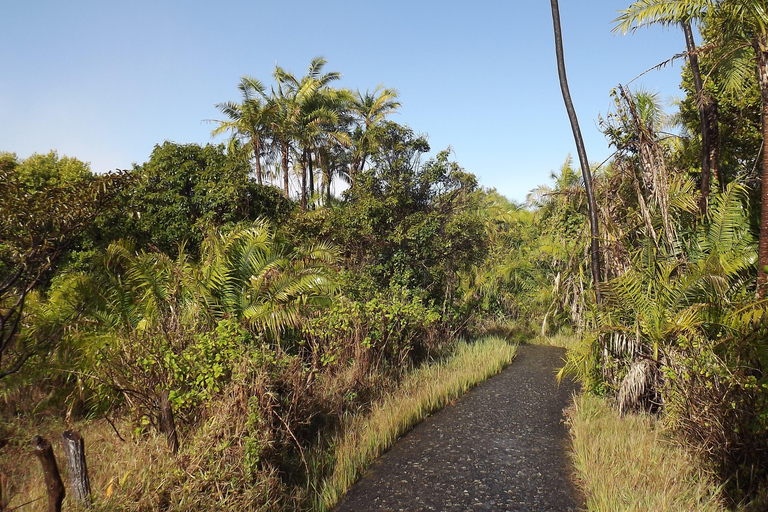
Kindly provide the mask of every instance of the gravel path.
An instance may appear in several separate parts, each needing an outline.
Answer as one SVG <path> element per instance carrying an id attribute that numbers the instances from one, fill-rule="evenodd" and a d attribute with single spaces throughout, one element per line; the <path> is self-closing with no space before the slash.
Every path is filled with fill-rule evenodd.
<path id="1" fill-rule="evenodd" d="M 575 388 L 573 384 L 564 382 L 558 387 L 554 376 L 557 368 L 561 367 L 564 350 L 552 347 L 528 345 L 519 347 L 515 362 L 500 374 L 486 381 L 457 402 L 427 419 L 399 441 L 379 459 L 338 505 L 336 512 L 395 511 L 575 511 L 580 509 L 581 500 L 570 480 L 570 465 L 566 457 L 567 431 L 563 421 L 563 410 L 568 404 Z"/>

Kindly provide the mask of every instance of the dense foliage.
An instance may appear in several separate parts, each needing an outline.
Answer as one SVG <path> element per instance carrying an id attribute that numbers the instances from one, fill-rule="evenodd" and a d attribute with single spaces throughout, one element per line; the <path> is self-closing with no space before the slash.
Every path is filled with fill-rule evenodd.
<path id="1" fill-rule="evenodd" d="M 564 371 L 579 375 L 590 392 L 613 397 L 622 413 L 644 411 L 659 415 L 723 480 L 723 488 L 734 503 L 764 494 L 768 465 L 768 316 L 759 263 L 768 231 L 761 226 L 764 193 L 758 168 L 762 142 L 759 81 L 746 74 L 738 95 L 723 61 L 734 49 L 722 29 L 734 13 L 691 1 L 683 17 L 666 2 L 643 1 L 621 15 L 620 23 L 676 23 L 701 19 L 704 44 L 684 72 L 679 116 L 668 118 L 652 93 L 617 87 L 612 95 L 615 107 L 600 123 L 616 154 L 606 166 L 593 169 L 594 207 L 588 204 L 583 175 L 574 169 L 570 158 L 520 206 L 478 185 L 476 177 L 452 160 L 450 148 L 431 156 L 427 137 L 385 118 L 400 106 L 394 88 L 365 93 L 332 87 L 340 74 L 322 72 L 326 61 L 315 58 L 303 78 L 276 67 L 272 88 L 245 76 L 238 85 L 243 101 L 217 105 L 226 118 L 213 131 L 231 135 L 226 145 L 157 144 L 148 161 L 120 174 L 94 176 L 84 163 L 52 153 L 21 160 L 7 153 L 0 160 L 0 380 L 5 414 L 35 418 L 41 411 L 58 413 L 69 421 L 105 419 L 118 435 L 149 443 L 159 431 L 179 454 L 179 468 L 195 467 L 195 478 L 181 468 L 159 484 L 157 500 L 126 489 L 98 505 L 109 510 L 132 498 L 142 510 L 182 509 L 191 492 L 236 508 L 294 509 L 314 503 L 313 486 L 333 472 L 332 441 L 350 414 L 364 414 L 414 368 L 450 355 L 457 339 L 491 331 L 519 339 L 558 333 L 575 333 L 581 342 L 569 355 Z M 590 212 L 600 226 L 600 302 L 590 268 Z M 19 448 L 9 428 L 0 427 L 1 442 Z M 117 431 L 115 418 L 130 426 L 131 434 Z M 335 198 L 332 184 L 345 182 L 346 190 Z M 669 123 L 678 122 L 679 135 L 668 135 Z M 702 86 L 694 76 L 703 72 L 711 79 Z M 764 36 L 750 21 L 751 38 Z"/>
<path id="2" fill-rule="evenodd" d="M 324 61 L 316 59 L 306 77 L 298 79 L 278 68 L 272 97 L 254 78 L 241 81 L 243 103 L 219 105 L 228 118 L 214 131 L 232 134 L 228 145 L 158 144 L 147 162 L 115 176 L 94 176 L 77 159 L 36 155 L 20 162 L 14 155 L 3 156 L 4 211 L 13 222 L 2 225 L 3 293 L 3 379 L 4 413 L 34 416 L 41 411 L 63 414 L 69 420 L 106 420 L 120 438 L 151 439 L 157 431 L 181 457 L 197 457 L 202 433 L 230 439 L 223 449 L 225 465 L 200 464 L 201 474 L 242 490 L 231 506 L 293 509 L 316 500 L 307 487 L 335 469 L 324 458 L 348 413 L 364 413 L 414 368 L 450 355 L 458 336 L 471 332 L 482 314 L 473 307 L 483 294 L 464 278 L 488 257 L 492 219 L 484 213 L 489 193 L 478 188 L 477 179 L 452 160 L 449 149 L 423 161 L 430 149 L 425 137 L 384 118 L 399 106 L 394 89 L 377 88 L 372 94 L 330 88 L 337 73 L 321 74 Z M 159 500 L 141 498 L 139 508 L 163 508 L 162 495 L 176 495 L 193 484 L 169 477 Z M 269 184 L 290 176 L 302 183 L 296 195 Z M 351 184 L 341 198 L 332 198 L 330 180 L 341 176 Z M 9 430 L 1 430 L 2 442 L 20 446 Z M 102 502 L 103 507 L 119 507 L 126 495 Z"/>

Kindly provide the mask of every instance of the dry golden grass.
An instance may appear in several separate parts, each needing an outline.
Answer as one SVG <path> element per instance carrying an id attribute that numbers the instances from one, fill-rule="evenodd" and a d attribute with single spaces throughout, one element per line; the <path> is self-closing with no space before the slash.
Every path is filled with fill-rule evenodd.
<path id="1" fill-rule="evenodd" d="M 285 493 L 281 494 L 280 480 L 266 471 L 250 476 L 243 465 L 242 429 L 246 418 L 241 408 L 242 397 L 228 395 L 215 402 L 216 409 L 205 422 L 194 429 L 182 433 L 182 447 L 177 457 L 170 455 L 164 436 L 147 433 L 136 435 L 129 419 L 117 420 L 115 425 L 125 441 L 121 441 L 106 420 L 85 421 L 67 425 L 55 418 L 43 419 L 34 428 L 30 419 L 14 419 L 12 424 L 3 425 L 3 435 L 12 441 L 0 451 L 0 473 L 7 477 L 6 497 L 10 498 L 9 508 L 30 512 L 46 510 L 45 486 L 40 465 L 33 455 L 30 442 L 33 434 L 39 434 L 51 441 L 62 477 L 68 490 L 65 459 L 59 436 L 65 428 L 76 429 L 84 438 L 94 511 L 162 511 L 217 510 L 289 510 L 295 507 L 285 503 L 292 497 Z M 78 510 L 66 497 L 63 510 Z"/>
<path id="2" fill-rule="evenodd" d="M 408 430 L 431 414 L 465 393 L 474 386 L 500 371 L 512 361 L 516 348 L 500 338 L 490 337 L 474 343 L 459 343 L 453 356 L 444 362 L 416 370 L 395 393 L 373 406 L 370 415 L 350 418 L 345 426 L 343 434 L 335 440 L 334 470 L 329 478 L 323 483 L 315 506 L 316 510 L 327 510 L 333 507 L 373 461 Z"/>
<path id="3" fill-rule="evenodd" d="M 550 336 L 537 336 L 529 340 L 528 343 L 537 345 L 554 346 L 569 349 L 569 350 L 577 346 L 580 340 L 580 334 L 557 334 Z"/>
<path id="4" fill-rule="evenodd" d="M 87 462 L 92 492 L 98 509 L 113 510 L 125 508 L 119 505 L 128 501 L 138 504 L 156 498 L 148 487 L 153 475 L 174 473 L 174 465 L 165 446 L 165 440 L 154 436 L 134 440 L 130 432 L 122 432 L 127 441 L 120 441 L 110 426 L 104 421 L 66 425 L 58 420 L 43 421 L 35 432 L 29 430 L 29 424 L 16 419 L 14 424 L 4 426 L 15 430 L 16 435 L 11 444 L 5 447 L 0 458 L 0 471 L 8 478 L 5 498 L 9 500 L 7 508 L 27 511 L 46 510 L 45 485 L 42 470 L 31 449 L 31 439 L 36 433 L 50 441 L 63 479 L 68 488 L 65 458 L 60 440 L 61 432 L 69 427 L 76 430 L 85 438 Z M 64 503 L 64 510 L 76 510 L 66 497 Z M 129 428 L 126 424 L 121 423 L 121 427 Z"/>
<path id="5" fill-rule="evenodd" d="M 574 406 L 569 412 L 569 423 L 573 445 L 573 458 L 579 484 L 586 496 L 588 511 L 689 511 L 693 512 L 724 511 L 717 489 L 709 475 L 698 469 L 692 457 L 686 451 L 669 439 L 664 430 L 654 418 L 642 415 L 627 415 L 622 417 L 603 399 L 588 394 L 576 398 Z"/>
<path id="6" fill-rule="evenodd" d="M 308 455 L 310 466 L 318 471 L 312 478 L 315 490 L 286 488 L 276 475 L 265 471 L 249 474 L 244 464 L 244 437 L 248 398 L 234 385 L 212 404 L 207 419 L 195 428 L 181 433 L 182 447 L 177 457 L 171 456 L 162 436 L 134 433 L 129 419 L 116 421 L 116 426 L 125 441 L 121 441 L 106 420 L 86 421 L 68 425 L 53 416 L 38 422 L 16 418 L 0 426 L 0 436 L 10 441 L 0 452 L 0 473 L 8 477 L 4 497 L 10 499 L 9 508 L 29 512 L 46 510 L 45 487 L 41 468 L 31 451 L 31 437 L 37 433 L 51 441 L 66 485 L 66 464 L 59 437 L 66 428 L 77 430 L 84 438 L 95 511 L 284 510 L 312 507 L 321 510 L 330 508 L 372 461 L 415 424 L 507 365 L 513 358 L 515 348 L 502 339 L 494 338 L 470 344 L 459 343 L 453 356 L 442 362 L 416 369 L 392 393 L 373 405 L 368 415 L 345 418 L 344 435 L 336 439 L 332 456 L 323 450 L 314 461 Z M 333 468 L 330 478 L 322 482 L 320 476 L 331 463 Z M 66 498 L 64 510 L 77 510 Z"/>

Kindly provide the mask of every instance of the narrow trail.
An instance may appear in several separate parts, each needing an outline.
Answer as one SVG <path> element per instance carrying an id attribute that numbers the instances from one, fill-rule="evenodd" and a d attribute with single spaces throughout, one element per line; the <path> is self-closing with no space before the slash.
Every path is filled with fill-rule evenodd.
<path id="1" fill-rule="evenodd" d="M 506 370 L 477 387 L 456 403 L 431 416 L 399 441 L 373 465 L 336 508 L 337 512 L 393 511 L 574 511 L 580 509 L 582 502 L 570 480 L 571 470 L 566 454 L 567 438 L 563 410 L 569 403 L 575 388 L 573 383 L 565 381 L 558 387 L 555 377 L 556 369 L 562 366 L 563 348 L 527 345 L 518 347 L 517 359 Z"/>

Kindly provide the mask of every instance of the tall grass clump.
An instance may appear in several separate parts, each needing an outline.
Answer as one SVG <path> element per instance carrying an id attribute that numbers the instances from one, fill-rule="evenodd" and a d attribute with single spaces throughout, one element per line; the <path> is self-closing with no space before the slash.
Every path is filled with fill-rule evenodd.
<path id="1" fill-rule="evenodd" d="M 588 511 L 724 511 L 720 496 L 720 490 L 715 484 L 715 478 L 698 467 L 695 460 L 689 452 L 674 442 L 655 417 L 648 415 L 621 415 L 603 399 L 592 395 L 584 395 L 577 398 L 567 415 L 572 439 L 573 460 L 579 484 L 585 494 Z"/>

